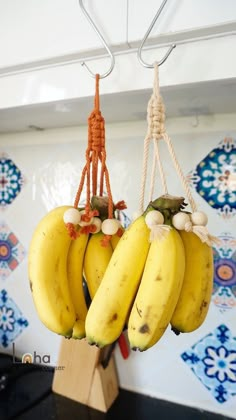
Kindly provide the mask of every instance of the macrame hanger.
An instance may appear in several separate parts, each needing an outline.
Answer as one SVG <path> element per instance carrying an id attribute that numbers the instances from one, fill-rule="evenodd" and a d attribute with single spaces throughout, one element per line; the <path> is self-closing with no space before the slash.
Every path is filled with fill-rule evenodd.
<path id="1" fill-rule="evenodd" d="M 179 163 L 171 140 L 166 131 L 165 126 L 165 109 L 162 98 L 160 94 L 158 67 L 158 63 L 154 63 L 154 79 L 153 92 L 148 103 L 147 112 L 148 130 L 144 142 L 144 149 L 143 166 L 141 186 L 140 197 L 140 206 L 139 210 L 142 214 L 144 210 L 144 200 L 147 171 L 147 167 L 149 148 L 151 139 L 153 139 L 154 145 L 154 150 L 151 177 L 149 201 L 152 201 L 155 179 L 156 167 L 158 167 L 161 180 L 162 188 L 164 194 L 168 194 L 166 180 L 159 153 L 158 143 L 162 139 L 166 144 L 176 172 L 180 180 L 187 199 L 193 214 L 198 209 L 191 193 L 190 188 Z M 189 220 L 185 227 L 185 231 L 192 231 L 204 242 L 211 246 L 215 243 L 219 243 L 219 239 L 210 234 L 206 226 L 193 225 Z M 161 225 L 155 225 L 151 231 L 150 238 L 151 241 L 158 237 L 163 237 L 166 233 L 165 229 L 169 228 L 169 226 Z"/>
<path id="2" fill-rule="evenodd" d="M 151 177 L 149 196 L 150 201 L 152 200 L 152 196 L 154 191 L 155 178 L 156 172 L 156 168 L 157 166 L 160 175 L 163 194 L 167 194 L 167 185 L 165 175 L 161 161 L 159 153 L 159 147 L 158 142 L 162 137 L 165 130 L 164 124 L 165 120 L 165 110 L 162 98 L 159 91 L 158 74 L 157 70 L 158 66 L 155 62 L 155 67 L 153 91 L 147 107 L 147 121 L 148 125 L 147 132 L 144 142 L 143 164 L 141 186 L 140 193 L 139 212 L 143 213 L 144 207 L 144 202 L 146 182 L 149 151 L 151 140 L 153 140 L 154 144 L 154 150 Z"/>
<path id="3" fill-rule="evenodd" d="M 99 76 L 97 73 L 96 78 L 95 90 L 94 107 L 88 119 L 88 146 L 86 150 L 86 163 L 82 173 L 80 184 L 75 198 L 74 207 L 77 209 L 86 177 L 86 199 L 85 214 L 89 215 L 90 207 L 90 190 L 94 196 L 97 194 L 98 173 L 98 164 L 101 163 L 100 174 L 100 188 L 99 195 L 102 196 L 104 191 L 104 182 L 105 182 L 108 198 L 108 218 L 112 218 L 113 214 L 113 205 L 112 196 L 109 178 L 109 175 L 106 164 L 105 135 L 105 121 L 101 113 L 100 108 L 99 85 Z M 91 174 L 91 166 L 92 168 L 92 177 Z"/>
<path id="4" fill-rule="evenodd" d="M 154 152 L 151 176 L 149 200 L 151 201 L 154 189 L 156 167 L 158 167 L 161 180 L 163 195 L 168 193 L 165 174 L 163 169 L 159 152 L 159 140 L 163 139 L 167 145 L 169 153 L 171 157 L 177 174 L 181 182 L 187 198 L 193 212 L 196 211 L 196 205 L 194 201 L 189 187 L 176 156 L 171 140 L 166 131 L 165 126 L 165 109 L 163 100 L 160 94 L 158 64 L 154 63 L 154 79 L 153 92 L 148 103 L 147 112 L 148 130 L 144 142 L 144 149 L 143 166 L 140 196 L 140 206 L 139 211 L 143 213 L 144 207 L 145 186 L 146 184 L 147 170 L 149 147 L 152 139 L 154 143 Z"/>

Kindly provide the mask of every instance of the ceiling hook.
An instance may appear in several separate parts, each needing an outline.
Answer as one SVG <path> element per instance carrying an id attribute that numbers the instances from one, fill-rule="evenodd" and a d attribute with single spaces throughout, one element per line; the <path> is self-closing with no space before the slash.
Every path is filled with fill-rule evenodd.
<path id="1" fill-rule="evenodd" d="M 167 2 L 167 0 L 164 0 L 161 5 L 156 14 L 147 31 L 138 49 L 138 53 L 137 53 L 139 61 L 144 67 L 149 68 L 154 68 L 154 62 L 153 64 L 149 64 L 145 62 L 142 58 L 141 53 L 142 53 L 142 49 L 151 31 L 154 26 L 164 7 Z M 172 51 L 176 46 L 176 44 L 172 44 L 162 59 L 156 63 L 159 65 L 159 66 L 163 64 L 169 56 Z"/>
<path id="2" fill-rule="evenodd" d="M 100 39 L 109 56 L 110 56 L 111 62 L 111 64 L 109 70 L 105 73 L 101 75 L 100 74 L 100 79 L 102 79 L 108 76 L 112 71 L 114 67 L 115 63 L 114 55 L 112 53 L 109 47 L 104 38 L 93 21 L 88 13 L 85 8 L 82 0 L 78 0 L 79 2 L 80 7 L 90 24 Z M 96 76 L 97 75 L 93 73 L 85 62 L 82 62 L 81 65 L 85 66 L 89 72 L 91 76 L 95 78 Z"/>

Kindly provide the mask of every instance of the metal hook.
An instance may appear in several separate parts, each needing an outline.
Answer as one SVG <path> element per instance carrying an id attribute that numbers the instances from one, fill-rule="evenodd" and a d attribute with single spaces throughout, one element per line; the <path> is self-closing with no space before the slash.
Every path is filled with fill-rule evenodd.
<path id="1" fill-rule="evenodd" d="M 82 0 L 79 0 L 79 4 L 81 9 L 85 15 L 90 24 L 93 28 L 96 33 L 100 39 L 106 50 L 111 59 L 111 63 L 110 67 L 108 71 L 102 75 L 100 75 L 100 79 L 102 79 L 108 76 L 112 71 L 114 67 L 115 63 L 114 55 L 112 53 L 109 47 L 104 38 L 98 29 L 88 13 L 85 8 Z M 89 72 L 91 76 L 95 78 L 96 76 L 89 68 L 87 64 L 84 62 L 82 62 L 81 65 L 85 66 Z"/>
<path id="2" fill-rule="evenodd" d="M 142 50 L 143 47 L 152 29 L 161 13 L 167 1 L 168 0 L 164 0 L 161 5 L 155 16 L 142 41 L 137 53 L 138 57 L 139 60 L 142 65 L 147 68 L 154 68 L 154 64 L 149 64 L 144 61 L 141 56 Z M 172 44 L 169 48 L 164 57 L 158 62 L 157 62 L 159 66 L 163 64 L 169 56 L 172 51 L 176 46 L 176 44 Z"/>

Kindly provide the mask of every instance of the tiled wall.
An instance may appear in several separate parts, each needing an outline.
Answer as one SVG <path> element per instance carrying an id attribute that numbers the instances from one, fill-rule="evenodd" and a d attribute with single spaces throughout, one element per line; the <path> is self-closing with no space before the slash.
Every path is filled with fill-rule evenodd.
<path id="1" fill-rule="evenodd" d="M 193 196 L 199 208 L 208 214 L 210 232 L 220 238 L 222 242 L 214 248 L 215 268 L 212 301 L 208 317 L 204 324 L 195 332 L 177 337 L 169 329 L 157 345 L 144 353 L 132 353 L 128 360 L 124 361 L 117 348 L 116 357 L 121 387 L 163 398 L 225 414 L 236 419 L 236 200 L 236 133 L 228 133 L 226 128 L 217 131 L 206 130 L 198 134 L 172 134 L 172 140 L 181 165 L 190 185 Z M 0 351 L 11 353 L 13 341 L 18 357 L 27 352 L 42 354 L 49 354 L 52 364 L 56 363 L 60 339 L 48 331 L 39 321 L 32 302 L 27 277 L 27 252 L 32 233 L 40 218 L 50 209 L 61 204 L 72 204 L 84 162 L 86 139 L 80 139 L 80 130 L 76 128 L 78 135 L 78 142 L 72 141 L 72 134 L 70 129 L 47 131 L 40 144 L 40 134 L 35 135 L 23 134 L 15 135 L 15 143 L 0 140 L 1 147 L 0 164 L 0 204 L 1 212 L 0 235 Z M 123 199 L 127 202 L 128 208 L 124 216 L 127 223 L 138 206 L 142 159 L 143 140 L 145 132 L 139 134 L 135 140 L 127 131 L 120 134 L 120 138 L 115 140 L 107 140 L 108 162 L 114 201 Z M 182 187 L 176 176 L 166 149 L 161 144 L 161 152 L 170 193 L 183 195 Z M 57 144 L 56 140 L 59 131 L 64 134 L 64 140 Z M 155 194 L 160 194 L 160 182 L 157 178 Z M 112 127 L 110 133 L 112 139 Z"/>

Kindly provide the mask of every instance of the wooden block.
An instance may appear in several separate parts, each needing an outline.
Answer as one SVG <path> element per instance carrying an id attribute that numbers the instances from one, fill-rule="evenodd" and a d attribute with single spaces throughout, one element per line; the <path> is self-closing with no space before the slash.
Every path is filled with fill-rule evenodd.
<path id="1" fill-rule="evenodd" d="M 90 393 L 88 402 L 88 406 L 95 408 L 101 411 L 106 412 L 110 407 L 117 397 L 119 392 L 117 375 L 114 358 L 112 357 L 107 367 L 104 369 L 101 364 L 96 367 Z"/>
<path id="2" fill-rule="evenodd" d="M 55 370 L 52 388 L 54 392 L 85 404 L 87 404 L 93 379 L 95 367 L 96 367 L 100 358 L 101 350 L 94 346 L 89 346 L 85 340 L 76 340 L 70 339 L 70 340 L 63 338 L 62 341 L 59 355 L 58 366 L 64 366 L 64 370 Z"/>
<path id="3" fill-rule="evenodd" d="M 68 340 L 63 338 L 59 355 L 58 365 L 65 368 L 62 370 L 55 370 L 52 388 L 53 392 L 57 393 L 71 399 L 101 411 L 106 412 L 118 395 L 118 382 L 114 359 L 112 356 L 108 365 L 104 370 L 100 362 L 107 353 L 108 348 L 100 349 L 94 346 L 90 346 L 85 340 Z"/>

